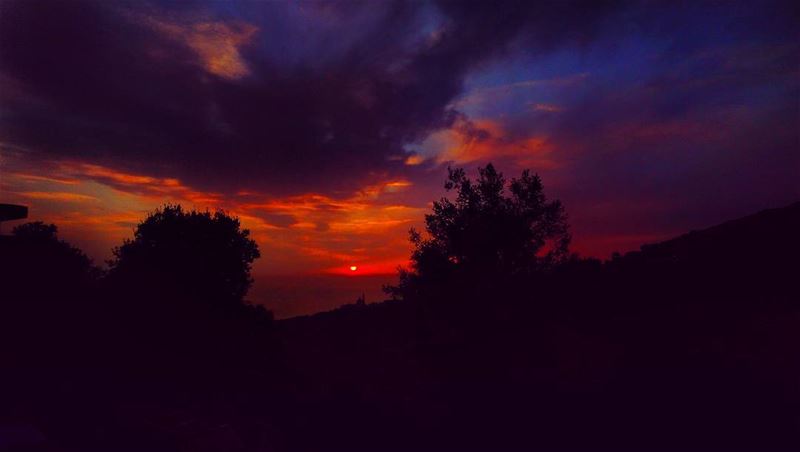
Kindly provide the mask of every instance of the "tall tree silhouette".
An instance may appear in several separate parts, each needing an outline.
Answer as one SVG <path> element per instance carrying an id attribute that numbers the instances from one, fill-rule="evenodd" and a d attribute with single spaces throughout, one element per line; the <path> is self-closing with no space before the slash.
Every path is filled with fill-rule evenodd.
<path id="1" fill-rule="evenodd" d="M 479 178 L 474 181 L 468 178 L 463 169 L 448 169 L 448 178 L 444 186 L 449 191 L 454 190 L 457 194 L 455 200 L 444 198 L 433 203 L 432 213 L 425 216 L 427 237 L 412 228 L 409 238 L 415 247 L 411 257 L 411 270 L 401 270 L 399 287 L 387 287 L 387 291 L 396 296 L 407 296 L 426 284 L 445 279 L 456 273 L 461 277 L 481 278 L 532 272 L 551 266 L 567 257 L 570 240 L 566 215 L 562 203 L 557 200 L 549 201 L 545 196 L 541 179 L 527 170 L 508 184 L 502 174 L 490 163 L 484 168 L 479 168 Z"/>
<path id="2" fill-rule="evenodd" d="M 114 259 L 110 261 L 112 279 L 128 282 L 139 286 L 146 285 L 149 289 L 167 292 L 169 296 L 207 302 L 216 307 L 233 307 L 241 304 L 253 281 L 250 274 L 253 261 L 260 256 L 258 246 L 250 237 L 249 230 L 241 228 L 239 220 L 220 211 L 213 212 L 184 211 L 180 205 L 166 205 L 151 214 L 136 227 L 133 240 L 126 240 L 123 245 L 114 249 Z"/>

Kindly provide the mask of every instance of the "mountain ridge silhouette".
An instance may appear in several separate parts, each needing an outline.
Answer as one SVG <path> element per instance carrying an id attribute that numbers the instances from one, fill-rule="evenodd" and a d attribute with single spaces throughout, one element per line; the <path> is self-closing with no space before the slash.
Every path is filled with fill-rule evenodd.
<path id="1" fill-rule="evenodd" d="M 732 258 L 741 256 L 744 249 L 747 259 L 755 259 L 768 254 L 762 250 L 769 248 L 771 257 L 779 256 L 777 261 L 765 260 L 760 263 L 760 269 L 764 270 L 765 263 L 771 271 L 777 270 L 783 275 L 782 269 L 787 260 L 800 259 L 800 255 L 791 253 L 795 250 L 800 251 L 800 213 L 800 200 L 785 206 L 766 209 L 700 229 L 694 229 L 671 238 L 656 242 L 642 244 L 638 250 L 628 251 L 623 254 L 615 253 L 606 262 L 612 261 L 616 258 L 626 261 L 664 261 L 682 264 L 690 262 L 694 265 L 705 264 L 721 265 L 728 271 L 733 264 Z M 326 318 L 339 311 L 352 311 L 357 307 L 354 303 L 340 306 L 331 310 L 291 317 L 278 320 L 280 324 L 293 324 L 319 318 Z M 392 300 L 368 303 L 367 307 L 383 303 L 392 304 Z M 750 239 L 755 236 L 761 237 L 757 243 Z M 785 268 L 789 273 L 793 268 Z M 744 270 L 753 269 L 745 266 Z M 800 261 L 796 264 L 800 269 Z"/>

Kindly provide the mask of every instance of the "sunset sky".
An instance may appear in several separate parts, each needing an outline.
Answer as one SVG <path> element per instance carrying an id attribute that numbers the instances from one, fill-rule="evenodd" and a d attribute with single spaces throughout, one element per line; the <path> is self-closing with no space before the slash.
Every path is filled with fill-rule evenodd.
<path id="1" fill-rule="evenodd" d="M 262 249 L 249 299 L 269 306 L 279 318 L 331 308 L 367 293 L 367 301 L 377 301 L 381 286 L 409 258 L 408 228 L 420 226 L 431 201 L 445 195 L 442 185 L 448 164 L 473 171 L 491 161 L 510 178 L 527 167 L 541 175 L 548 196 L 564 201 L 572 227 L 574 252 L 599 257 L 800 199 L 800 33 L 798 8 L 789 2 L 598 2 L 293 2 L 1 1 L 0 6 L 0 201 L 29 205 L 31 219 L 58 224 L 62 236 L 102 263 L 148 212 L 167 202 L 203 209 L 223 209 L 240 217 Z"/>

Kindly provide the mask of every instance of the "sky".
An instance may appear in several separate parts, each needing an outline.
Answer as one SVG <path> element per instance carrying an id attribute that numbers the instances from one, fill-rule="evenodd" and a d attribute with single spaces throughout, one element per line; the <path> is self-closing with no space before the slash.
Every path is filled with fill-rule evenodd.
<path id="1" fill-rule="evenodd" d="M 0 0 L 0 201 L 29 205 L 30 219 L 56 223 L 62 236 L 102 263 L 147 214 L 167 202 L 199 209 L 222 209 L 239 217 L 262 249 L 262 257 L 254 267 L 255 285 L 248 297 L 284 317 L 330 309 L 366 294 L 367 302 L 381 299 L 381 284 L 394 282 L 397 267 L 409 263 L 408 228 L 421 226 L 432 201 L 446 195 L 443 185 L 448 166 L 464 168 L 471 174 L 490 161 L 509 178 L 528 168 L 541 175 L 548 197 L 561 200 L 568 211 L 575 253 L 601 258 L 767 208 L 783 206 L 800 199 L 800 12 L 796 2 L 547 2 L 351 1 L 341 2 L 77 1 Z"/>

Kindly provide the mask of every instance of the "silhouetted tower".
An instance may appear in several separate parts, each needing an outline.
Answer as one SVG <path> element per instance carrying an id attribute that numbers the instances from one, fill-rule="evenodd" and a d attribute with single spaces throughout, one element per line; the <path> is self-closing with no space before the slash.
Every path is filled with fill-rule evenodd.
<path id="1" fill-rule="evenodd" d="M 362 295 L 358 298 L 357 299 L 355 304 L 360 307 L 366 305 L 365 295 L 363 292 Z"/>

